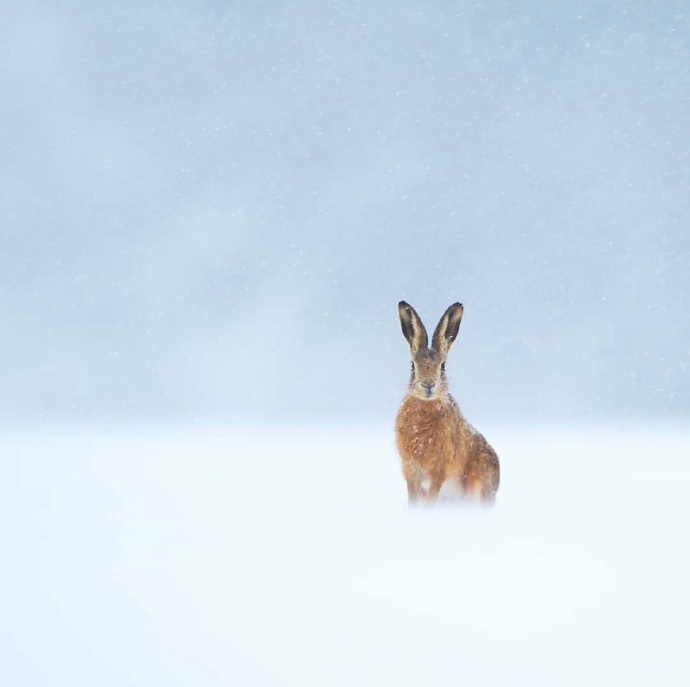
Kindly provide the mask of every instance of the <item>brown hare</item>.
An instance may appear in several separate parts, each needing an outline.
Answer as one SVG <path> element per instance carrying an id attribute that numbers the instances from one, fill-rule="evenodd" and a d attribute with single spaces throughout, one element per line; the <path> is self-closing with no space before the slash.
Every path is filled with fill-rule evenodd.
<path id="1" fill-rule="evenodd" d="M 463 313 L 463 304 L 455 303 L 446 309 L 435 330 L 429 348 L 427 332 L 418 314 L 408 303 L 401 301 L 398 306 L 402 332 L 410 347 L 412 358 L 412 372 L 407 392 L 398 411 L 396 423 L 396 438 L 410 503 L 422 498 L 431 501 L 436 499 L 444 483 L 451 483 L 463 494 L 479 497 L 482 501 L 493 502 L 500 480 L 499 457 L 483 436 L 466 421 L 453 397 L 449 394 L 445 368 L 446 357 L 457 336 Z"/>

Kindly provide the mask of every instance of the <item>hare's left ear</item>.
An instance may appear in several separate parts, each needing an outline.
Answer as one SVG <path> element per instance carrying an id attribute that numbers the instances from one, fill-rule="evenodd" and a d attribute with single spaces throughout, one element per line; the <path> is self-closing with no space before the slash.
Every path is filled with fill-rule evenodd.
<path id="1" fill-rule="evenodd" d="M 444 360 L 457 336 L 463 313 L 463 305 L 460 303 L 455 303 L 449 306 L 441 318 L 434 332 L 432 339 L 432 348 L 442 355 Z"/>
<path id="2" fill-rule="evenodd" d="M 428 345 L 428 335 L 426 329 L 414 308 L 404 301 L 400 301 L 398 305 L 399 315 L 403 334 L 409 345 L 413 358 L 420 351 L 426 349 Z"/>

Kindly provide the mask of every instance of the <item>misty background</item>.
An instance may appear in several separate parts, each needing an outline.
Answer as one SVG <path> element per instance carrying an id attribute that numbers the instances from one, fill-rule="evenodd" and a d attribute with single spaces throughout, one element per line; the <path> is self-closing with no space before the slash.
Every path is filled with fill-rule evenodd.
<path id="1" fill-rule="evenodd" d="M 368 2 L 70 2 L 29 0 L 0 9 L 0 307 L 3 316 L 0 410 L 5 429 L 24 422 L 117 420 L 239 423 L 372 420 L 391 422 L 407 381 L 410 357 L 397 320 L 397 301 L 409 300 L 431 330 L 448 304 L 463 301 L 466 313 L 448 367 L 452 390 L 469 419 L 686 419 L 690 413 L 690 319 L 688 315 L 690 276 L 690 13 L 685 2 L 470 2 L 391 0 Z"/>

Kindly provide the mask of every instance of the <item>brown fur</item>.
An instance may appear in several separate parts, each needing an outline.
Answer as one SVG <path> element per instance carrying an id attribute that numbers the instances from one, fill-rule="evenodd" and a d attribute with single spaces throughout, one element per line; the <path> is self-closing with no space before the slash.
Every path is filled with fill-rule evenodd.
<path id="1" fill-rule="evenodd" d="M 419 499 L 436 500 L 443 483 L 452 482 L 464 494 L 476 496 L 486 502 L 493 502 L 500 480 L 500 469 L 498 456 L 482 435 L 466 421 L 453 397 L 449 394 L 445 369 L 445 360 L 458 332 L 464 306 L 456 302 L 447 309 L 435 330 L 430 349 L 425 327 L 414 309 L 402 300 L 398 307 L 403 332 L 412 352 L 413 366 L 408 390 L 399 409 L 396 422 L 396 438 L 410 503 Z"/>

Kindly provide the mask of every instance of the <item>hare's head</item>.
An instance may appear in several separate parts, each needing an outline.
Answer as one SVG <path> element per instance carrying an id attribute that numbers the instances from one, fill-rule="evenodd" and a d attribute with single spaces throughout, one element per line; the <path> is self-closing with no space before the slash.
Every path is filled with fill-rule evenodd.
<path id="1" fill-rule="evenodd" d="M 428 346 L 428 335 L 425 327 L 416 311 L 406 301 L 401 301 L 398 306 L 402 332 L 409 345 L 412 357 L 412 370 L 409 388 L 409 393 L 421 399 L 432 400 L 443 398 L 447 393 L 447 381 L 445 373 L 445 364 L 448 353 L 458 333 L 463 311 L 463 304 L 457 303 L 450 305 L 441 318 L 433 334 L 431 347 Z"/>

